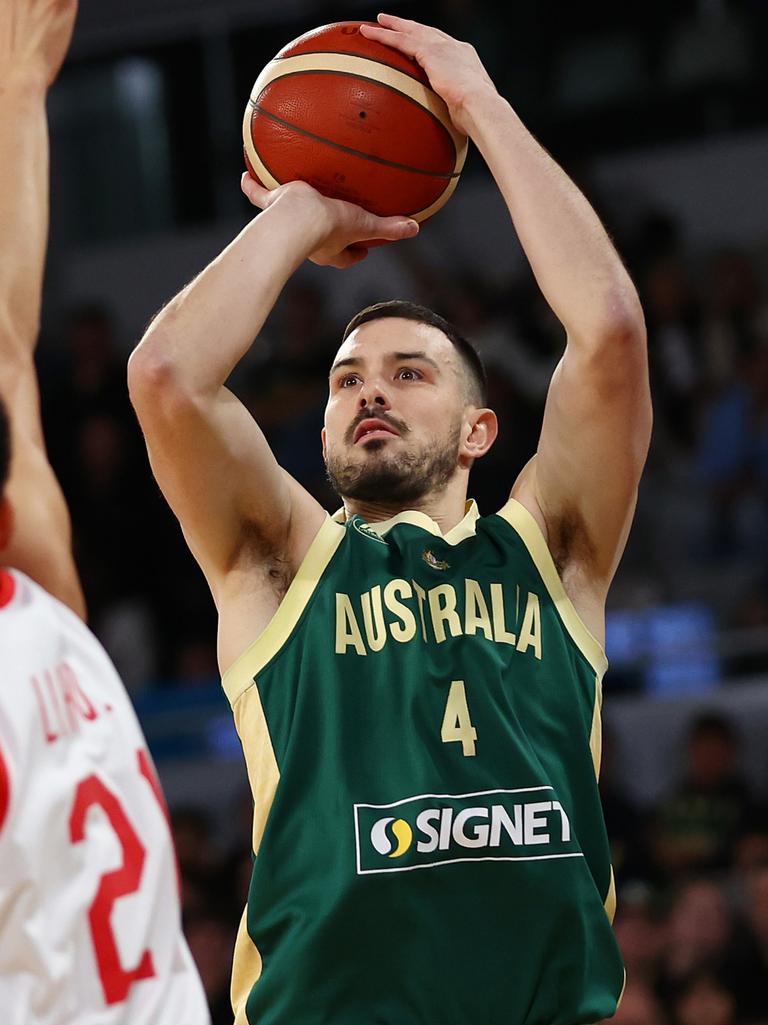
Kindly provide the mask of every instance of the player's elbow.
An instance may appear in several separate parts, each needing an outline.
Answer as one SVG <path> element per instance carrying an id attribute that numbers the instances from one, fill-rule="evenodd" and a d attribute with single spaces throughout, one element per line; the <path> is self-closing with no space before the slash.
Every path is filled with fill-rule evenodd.
<path id="1" fill-rule="evenodd" d="M 630 354 L 634 352 L 645 353 L 647 345 L 647 336 L 644 316 L 637 293 L 632 290 L 618 290 L 607 297 L 600 316 L 594 336 L 594 343 L 603 350 L 624 349 Z"/>
<path id="2" fill-rule="evenodd" d="M 129 394 L 134 406 L 141 405 L 146 398 L 161 392 L 172 375 L 172 370 L 167 359 L 154 351 L 142 342 L 131 354 L 128 361 L 127 373 Z"/>
<path id="3" fill-rule="evenodd" d="M 137 415 L 142 423 L 151 416 L 160 415 L 177 407 L 184 401 L 184 385 L 174 361 L 159 347 L 147 344 L 145 340 L 134 350 L 129 359 L 127 372 L 129 396 Z"/>
<path id="4" fill-rule="evenodd" d="M 642 310 L 638 301 L 633 302 L 630 298 L 624 301 L 616 301 L 607 308 L 593 330 L 589 348 L 592 362 L 615 387 L 623 383 L 635 387 L 648 376 L 647 333 Z"/>

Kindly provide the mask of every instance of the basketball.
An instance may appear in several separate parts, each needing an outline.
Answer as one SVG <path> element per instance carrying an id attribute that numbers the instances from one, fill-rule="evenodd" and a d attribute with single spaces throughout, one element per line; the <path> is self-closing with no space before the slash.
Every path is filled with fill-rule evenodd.
<path id="1" fill-rule="evenodd" d="M 251 175 L 269 190 L 294 180 L 304 180 L 326 196 L 352 202 L 379 216 L 406 215 L 423 223 L 446 203 L 457 185 L 467 152 L 467 139 L 453 127 L 444 101 L 430 88 L 428 78 L 417 62 L 392 48 L 365 38 L 360 32 L 360 21 L 334 23 L 304 34 L 283 48 L 258 76 L 245 111 L 243 130 L 246 164 Z"/>

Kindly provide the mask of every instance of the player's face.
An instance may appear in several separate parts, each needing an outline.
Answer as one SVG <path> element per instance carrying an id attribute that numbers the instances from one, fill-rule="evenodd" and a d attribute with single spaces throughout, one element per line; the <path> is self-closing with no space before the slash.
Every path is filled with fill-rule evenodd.
<path id="1" fill-rule="evenodd" d="M 455 474 L 459 464 L 459 451 L 465 403 L 458 355 L 451 342 L 436 327 L 400 318 L 387 318 L 364 323 L 347 338 L 336 355 L 330 376 L 330 394 L 326 409 L 323 448 L 329 479 L 341 496 L 368 502 L 413 502 L 443 489 Z"/>

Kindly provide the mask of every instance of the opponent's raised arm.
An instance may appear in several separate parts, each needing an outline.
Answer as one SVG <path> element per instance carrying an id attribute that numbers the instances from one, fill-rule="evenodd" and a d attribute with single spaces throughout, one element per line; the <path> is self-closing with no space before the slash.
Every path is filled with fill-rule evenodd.
<path id="1" fill-rule="evenodd" d="M 354 243 L 374 237 L 403 238 L 418 230 L 406 217 L 379 219 L 352 205 L 327 199 L 303 183 L 293 183 L 269 192 L 244 175 L 243 190 L 253 204 L 264 209 L 216 259 L 157 315 L 129 361 L 129 390 L 146 439 L 153 470 L 218 601 L 227 576 L 245 554 L 250 561 L 276 559 L 284 565 L 299 560 L 325 515 L 320 506 L 278 465 L 257 423 L 225 384 L 233 369 L 249 349 L 287 280 L 305 259 L 342 268 L 361 260 L 367 252 Z"/>
<path id="2" fill-rule="evenodd" d="M 83 617 L 86 609 L 71 549 L 71 523 L 61 489 L 48 461 L 43 439 L 34 353 L 39 333 L 42 284 L 48 232 L 48 196 L 49 176 L 48 133 L 45 106 L 47 91 L 57 74 L 70 42 L 77 8 L 76 0 L 2 0 L 0 7 L 0 255 L 0 394 L 9 415 L 12 453 L 10 478 L 4 493 L 13 516 L 9 539 L 0 553 L 0 562 L 19 568 Z"/>
<path id="3" fill-rule="evenodd" d="M 561 566 L 574 556 L 596 591 L 606 590 L 624 546 L 636 500 L 637 487 L 649 443 L 651 419 L 645 328 L 637 293 L 596 213 L 576 186 L 533 137 L 505 99 L 499 95 L 473 47 L 432 28 L 382 14 L 379 27 L 363 28 L 364 34 L 394 46 L 418 60 L 428 74 L 432 86 L 446 102 L 456 127 L 471 137 L 485 159 L 505 199 L 517 233 L 541 291 L 567 332 L 567 348 L 551 382 L 538 452 L 514 486 L 513 493 L 538 519 Z"/>

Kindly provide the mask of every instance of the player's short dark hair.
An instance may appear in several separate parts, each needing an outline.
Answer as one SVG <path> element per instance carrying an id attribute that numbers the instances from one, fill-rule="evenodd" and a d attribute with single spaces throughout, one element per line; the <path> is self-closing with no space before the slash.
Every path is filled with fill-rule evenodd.
<path id="1" fill-rule="evenodd" d="M 436 327 L 450 340 L 459 354 L 467 385 L 466 391 L 468 399 L 476 406 L 483 407 L 487 404 L 487 376 L 479 354 L 471 342 L 462 335 L 454 325 L 428 308 L 405 300 L 396 299 L 367 306 L 356 314 L 347 325 L 342 336 L 342 342 L 358 327 L 370 321 L 387 318 L 402 318 Z"/>
<path id="2" fill-rule="evenodd" d="M 4 496 L 10 473 L 11 455 L 11 441 L 10 420 L 4 400 L 0 396 L 0 499 Z"/>

